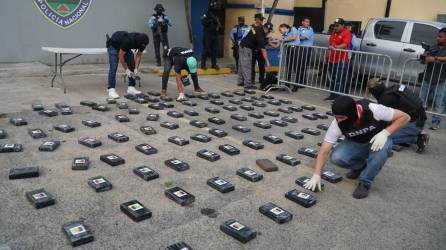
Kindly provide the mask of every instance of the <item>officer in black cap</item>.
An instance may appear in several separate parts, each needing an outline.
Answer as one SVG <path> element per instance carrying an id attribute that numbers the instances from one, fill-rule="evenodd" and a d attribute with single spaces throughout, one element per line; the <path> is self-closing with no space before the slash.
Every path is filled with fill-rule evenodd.
<path id="1" fill-rule="evenodd" d="M 251 66 L 252 70 L 251 73 L 252 83 L 255 84 L 255 68 L 256 62 L 257 62 L 259 70 L 259 81 L 262 86 L 262 82 L 263 83 L 265 75 L 265 61 L 262 55 L 262 54 L 261 50 L 255 49 L 254 48 L 253 53 Z M 261 13 L 257 13 L 254 17 L 255 21 L 255 26 L 261 27 L 263 26 L 264 18 L 262 14 Z M 267 39 L 265 36 L 265 46 L 267 43 Z"/>
<path id="2" fill-rule="evenodd" d="M 267 67 L 271 66 L 270 65 L 269 61 L 265 47 L 266 41 L 266 35 L 272 31 L 273 27 L 272 23 L 269 22 L 261 27 L 254 25 L 251 28 L 242 39 L 240 43 L 239 54 L 238 85 L 243 86 L 248 89 L 256 89 L 252 81 L 252 70 L 251 66 L 253 53 L 254 50 L 259 50 L 263 58 L 266 62 Z"/>
<path id="3" fill-rule="evenodd" d="M 216 55 L 218 48 L 218 33 L 222 27 L 221 23 L 215 13 L 217 6 L 217 0 L 210 0 L 209 5 L 208 11 L 201 17 L 201 22 L 203 26 L 203 49 L 201 61 L 201 68 L 206 69 L 206 61 L 207 57 L 211 57 L 212 68 L 217 69 L 218 71 L 219 67 L 216 61 Z"/>
<path id="4" fill-rule="evenodd" d="M 167 33 L 168 31 L 168 26 L 173 26 L 168 16 L 163 13 L 165 10 L 162 4 L 156 4 L 154 9 L 155 13 L 149 18 L 148 25 L 151 30 L 152 30 L 155 53 L 156 58 L 157 66 L 161 66 L 160 43 L 163 45 L 163 49 L 167 49 L 169 46 Z"/>

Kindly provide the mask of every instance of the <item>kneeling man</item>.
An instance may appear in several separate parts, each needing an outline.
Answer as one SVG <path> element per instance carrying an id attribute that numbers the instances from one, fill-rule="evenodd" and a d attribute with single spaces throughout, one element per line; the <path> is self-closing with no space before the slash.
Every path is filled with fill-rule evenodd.
<path id="1" fill-rule="evenodd" d="M 321 172 L 327 158 L 328 154 L 340 136 L 345 135 L 345 140 L 335 147 L 331 155 L 331 160 L 335 165 L 352 170 L 347 174 L 347 178 L 356 179 L 359 177 L 359 182 L 357 187 L 353 193 L 354 198 L 359 199 L 367 197 L 370 189 L 375 178 L 385 163 L 391 151 L 392 145 L 392 140 L 389 136 L 405 126 L 410 120 L 410 116 L 402 111 L 373 103 L 366 99 L 355 101 L 352 97 L 341 96 L 336 98 L 332 105 L 332 112 L 336 115 L 327 132 L 317 157 L 313 176 L 305 185 L 306 188 L 314 191 L 317 187 L 321 191 Z"/>

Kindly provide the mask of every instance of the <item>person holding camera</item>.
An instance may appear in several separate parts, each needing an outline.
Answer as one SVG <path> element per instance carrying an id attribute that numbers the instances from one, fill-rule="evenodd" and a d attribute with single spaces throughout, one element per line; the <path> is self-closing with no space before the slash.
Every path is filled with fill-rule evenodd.
<path id="1" fill-rule="evenodd" d="M 424 74 L 420 92 L 420 97 L 423 101 L 425 108 L 427 107 L 429 96 L 433 95 L 435 99 L 433 100 L 434 106 L 434 111 L 438 114 L 443 114 L 445 107 L 446 83 L 446 28 L 442 28 L 438 33 L 437 38 L 437 44 L 427 49 L 420 59 L 421 59 L 423 63 L 427 64 L 426 70 Z M 440 115 L 433 114 L 431 129 L 435 130 L 439 129 L 442 118 Z"/>
<path id="2" fill-rule="evenodd" d="M 160 43 L 162 44 L 163 48 L 168 48 L 169 46 L 167 33 L 168 31 L 168 26 L 173 26 L 168 16 L 163 13 L 165 11 L 164 7 L 160 4 L 156 4 L 154 10 L 156 13 L 151 16 L 148 22 L 148 26 L 152 31 L 153 35 L 153 39 L 155 54 L 157 66 L 161 66 Z"/>
<path id="3" fill-rule="evenodd" d="M 194 56 L 194 53 L 192 49 L 183 48 L 179 47 L 175 47 L 170 49 L 165 50 L 164 55 L 164 70 L 162 78 L 162 87 L 161 96 L 166 96 L 167 92 L 167 84 L 169 79 L 169 75 L 173 66 L 175 72 L 176 78 L 177 89 L 179 94 L 177 101 L 183 101 L 187 100 L 184 94 L 184 86 L 190 85 L 188 76 L 181 76 L 181 70 L 186 70 L 191 76 L 194 86 L 195 92 L 202 93 L 204 92 L 200 87 L 198 83 L 197 70 L 197 60 Z"/>

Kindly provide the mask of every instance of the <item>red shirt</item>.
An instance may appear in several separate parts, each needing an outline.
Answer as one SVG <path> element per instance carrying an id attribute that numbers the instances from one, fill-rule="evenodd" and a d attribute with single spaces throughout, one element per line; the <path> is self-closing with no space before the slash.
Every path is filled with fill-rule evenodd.
<path id="1" fill-rule="evenodd" d="M 352 35 L 350 31 L 344 28 L 343 30 L 338 33 L 333 32 L 330 36 L 329 42 L 330 46 L 334 46 L 337 45 L 346 44 L 346 46 L 345 50 L 348 49 L 351 43 L 352 39 Z M 346 51 L 336 51 L 332 49 L 331 48 L 329 55 L 329 63 L 338 63 L 341 61 L 348 62 L 348 52 Z"/>

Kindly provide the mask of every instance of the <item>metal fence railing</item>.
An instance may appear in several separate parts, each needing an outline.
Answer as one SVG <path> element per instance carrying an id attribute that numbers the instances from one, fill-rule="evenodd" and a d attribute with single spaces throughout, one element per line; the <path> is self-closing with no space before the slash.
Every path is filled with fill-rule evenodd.
<path id="1" fill-rule="evenodd" d="M 410 59 L 404 62 L 401 74 L 401 78 L 399 84 L 403 84 L 410 89 L 419 95 L 427 112 L 436 115 L 444 116 L 446 92 L 446 63 L 437 63 L 439 62 L 424 64 L 423 65 L 419 59 Z M 414 72 L 413 69 L 420 69 L 420 65 L 422 65 L 421 70 Z"/>
<path id="2" fill-rule="evenodd" d="M 353 51 L 338 49 L 331 49 L 326 47 L 308 46 L 282 45 L 280 51 L 279 71 L 277 85 L 271 87 L 267 92 L 273 89 L 284 88 L 290 89 L 299 86 L 311 88 L 329 92 L 347 95 L 357 97 L 364 97 L 367 93 L 366 86 L 369 79 L 378 77 L 385 80 L 387 85 L 389 81 L 392 67 L 392 59 L 386 55 L 357 51 Z"/>

